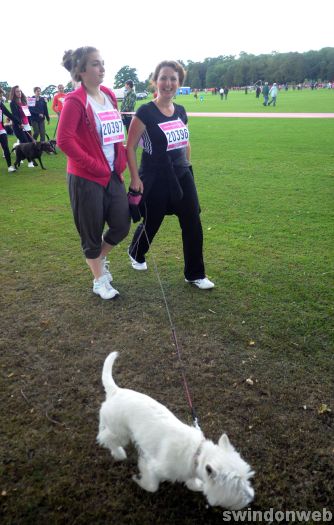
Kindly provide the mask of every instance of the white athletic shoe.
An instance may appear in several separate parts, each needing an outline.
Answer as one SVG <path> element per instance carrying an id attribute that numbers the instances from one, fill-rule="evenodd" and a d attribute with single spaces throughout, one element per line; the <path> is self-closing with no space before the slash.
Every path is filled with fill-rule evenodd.
<path id="1" fill-rule="evenodd" d="M 107 277 L 110 283 L 111 282 L 113 281 L 113 278 L 109 268 L 110 266 L 110 264 L 109 259 L 108 261 L 106 257 L 103 257 L 102 259 L 103 275 Z"/>
<path id="2" fill-rule="evenodd" d="M 98 295 L 103 299 L 111 299 L 120 294 L 119 293 L 118 291 L 112 287 L 108 279 L 105 275 L 102 275 L 98 280 L 94 279 L 93 284 L 93 292 Z"/>
<path id="3" fill-rule="evenodd" d="M 35 167 L 33 162 L 28 162 L 28 167 L 31 168 Z"/>
<path id="4" fill-rule="evenodd" d="M 130 254 L 128 249 L 128 255 L 130 259 L 132 267 L 136 270 L 143 271 L 143 270 L 147 270 L 147 264 L 148 263 L 144 262 L 143 263 L 137 262 Z"/>
<path id="5" fill-rule="evenodd" d="M 215 284 L 205 277 L 206 278 L 190 281 L 186 279 L 185 280 L 185 281 L 196 286 L 200 289 L 206 290 L 211 289 L 215 286 Z"/>
<path id="6" fill-rule="evenodd" d="M 8 166 L 8 172 L 15 172 L 16 170 L 14 166 L 10 166 L 9 168 Z"/>

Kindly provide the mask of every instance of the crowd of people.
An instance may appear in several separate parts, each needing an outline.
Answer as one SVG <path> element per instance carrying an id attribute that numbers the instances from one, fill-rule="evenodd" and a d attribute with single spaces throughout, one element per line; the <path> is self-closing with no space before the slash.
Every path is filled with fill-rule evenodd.
<path id="1" fill-rule="evenodd" d="M 118 111 L 116 98 L 112 90 L 102 84 L 105 72 L 103 60 L 98 50 L 92 47 L 84 47 L 64 53 L 63 66 L 70 72 L 73 82 L 80 87 L 65 96 L 63 84 L 59 84 L 57 94 L 53 97 L 52 108 L 57 115 L 57 144 L 67 157 L 67 176 L 69 196 L 75 225 L 81 240 L 82 251 L 93 277 L 93 292 L 103 299 L 112 299 L 120 293 L 112 285 L 113 277 L 110 271 L 107 256 L 129 233 L 131 221 L 129 195 L 135 195 L 138 200 L 135 206 L 137 219 L 141 221 L 129 246 L 128 254 L 133 270 L 147 270 L 146 255 L 166 215 L 176 214 L 181 228 L 184 257 L 184 280 L 202 290 L 214 288 L 214 283 L 206 277 L 203 256 L 203 234 L 200 216 L 200 207 L 192 167 L 187 114 L 184 107 L 175 103 L 174 98 L 185 77 L 185 71 L 177 61 L 164 61 L 157 66 L 152 81 L 156 95 L 152 101 L 141 106 L 133 117 L 136 97 L 132 80 L 128 80 L 125 85 L 125 95 L 121 105 L 122 116 Z M 50 122 L 47 105 L 39 87 L 34 87 L 34 97 L 26 97 L 17 84 L 10 91 L 10 112 L 1 100 L 1 120 L 0 137 L 9 172 L 16 171 L 11 162 L 6 130 L 3 121 L 4 117 L 10 119 L 16 139 L 21 143 L 45 139 L 45 121 Z M 125 187 L 123 174 L 128 163 L 131 181 L 128 195 Z M 140 167 L 137 166 L 136 150 L 141 140 L 143 148 Z M 127 132 L 127 152 L 124 146 L 125 128 Z"/>
<path id="2" fill-rule="evenodd" d="M 12 163 L 11 154 L 8 145 L 8 135 L 14 134 L 18 143 L 34 142 L 38 140 L 45 141 L 46 137 L 45 122 L 50 123 L 50 118 L 47 104 L 45 97 L 41 96 L 41 88 L 37 86 L 33 88 L 34 96 L 28 97 L 24 94 L 19 85 L 16 85 L 11 88 L 9 95 L 9 101 L 10 111 L 5 104 L 6 99 L 4 90 L 0 88 L 0 142 L 7 165 L 9 174 L 17 170 Z M 35 166 L 34 162 L 28 160 L 28 167 L 31 168 Z M 59 96 L 58 92 L 55 97 Z M 60 106 L 59 115 L 61 110 Z"/>
<path id="3" fill-rule="evenodd" d="M 192 167 L 187 114 L 184 107 L 174 102 L 177 93 L 184 80 L 185 72 L 181 64 L 175 61 L 163 61 L 157 65 L 152 80 L 154 99 L 140 107 L 133 116 L 136 100 L 133 82 L 129 79 L 125 84 L 125 95 L 119 113 L 116 99 L 112 90 L 102 84 L 105 72 L 104 63 L 99 51 L 92 47 L 82 47 L 75 50 L 66 51 L 63 57 L 63 65 L 70 74 L 77 89 L 65 95 L 63 84 L 59 84 L 51 106 L 57 117 L 57 144 L 67 157 L 67 176 L 69 196 L 75 225 L 81 240 L 82 251 L 93 278 L 93 292 L 103 299 L 112 299 L 120 293 L 112 285 L 113 280 L 107 256 L 129 233 L 131 217 L 135 222 L 140 221 L 128 248 L 128 254 L 133 270 L 147 271 L 146 257 L 166 215 L 176 215 L 181 228 L 184 260 L 184 280 L 202 290 L 212 289 L 215 284 L 206 277 L 203 253 L 203 233 L 200 215 L 200 206 Z M 34 97 L 26 97 L 19 85 L 14 85 L 9 94 L 10 110 L 4 105 L 4 91 L 0 92 L 0 141 L 9 172 L 14 172 L 6 134 L 13 132 L 20 143 L 46 140 L 45 122 L 51 123 L 47 105 L 39 86 L 33 87 Z M 279 88 L 275 82 L 271 86 L 267 82 L 256 88 L 256 99 L 263 95 L 263 106 L 276 105 Z M 229 88 L 225 86 L 211 91 L 227 101 Z M 130 175 L 130 188 L 127 194 L 123 174 L 128 164 Z M 137 149 L 140 144 L 142 148 L 140 164 L 137 164 Z M 125 149 L 125 128 L 127 133 L 127 144 Z M 198 89 L 193 95 L 198 98 Z M 28 162 L 28 168 L 35 165 Z"/>

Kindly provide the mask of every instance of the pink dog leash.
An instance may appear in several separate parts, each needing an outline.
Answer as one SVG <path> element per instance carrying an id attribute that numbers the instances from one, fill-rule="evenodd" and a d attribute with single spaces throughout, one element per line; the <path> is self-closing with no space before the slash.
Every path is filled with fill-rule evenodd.
<path id="1" fill-rule="evenodd" d="M 190 408 L 193 424 L 196 428 L 200 430 L 199 419 L 193 404 L 191 396 L 190 391 L 186 377 L 185 371 L 181 356 L 181 351 L 179 346 L 175 327 L 173 322 L 165 292 L 163 286 L 157 266 L 155 260 L 154 255 L 151 251 L 153 262 L 154 269 L 159 283 L 165 305 L 173 338 L 177 353 L 178 360 L 180 364 L 180 367 L 183 384 L 184 389 L 188 403 Z M 147 242 L 151 250 L 151 245 L 146 231 L 144 220 L 142 223 L 143 227 L 143 231 L 146 237 Z M 140 216 L 140 219 L 144 219 L 140 213 L 139 206 L 138 207 L 138 212 Z M 137 241 L 138 242 L 140 237 L 139 237 Z"/>

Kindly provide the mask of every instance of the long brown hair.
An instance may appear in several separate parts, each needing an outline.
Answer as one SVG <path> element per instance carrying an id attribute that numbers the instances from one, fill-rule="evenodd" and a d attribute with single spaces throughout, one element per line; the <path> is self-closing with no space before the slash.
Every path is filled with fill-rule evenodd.
<path id="1" fill-rule="evenodd" d="M 12 87 L 10 91 L 9 100 L 17 103 L 19 102 L 19 98 L 16 96 L 15 91 L 18 87 L 19 89 L 19 85 L 16 85 Z M 20 100 L 23 105 L 27 105 L 27 101 L 26 97 L 22 91 L 21 89 L 21 98 Z"/>

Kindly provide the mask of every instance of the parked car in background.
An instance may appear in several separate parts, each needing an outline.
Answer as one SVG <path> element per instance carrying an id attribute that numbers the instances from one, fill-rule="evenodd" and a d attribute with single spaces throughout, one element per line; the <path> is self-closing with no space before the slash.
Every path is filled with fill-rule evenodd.
<path id="1" fill-rule="evenodd" d="M 148 96 L 147 92 L 139 92 L 141 93 L 136 93 L 136 96 L 137 100 L 142 100 L 147 98 Z"/>
<path id="2" fill-rule="evenodd" d="M 112 90 L 114 93 L 118 101 L 123 99 L 125 94 L 124 91 L 124 87 L 122 88 L 113 88 Z"/>

